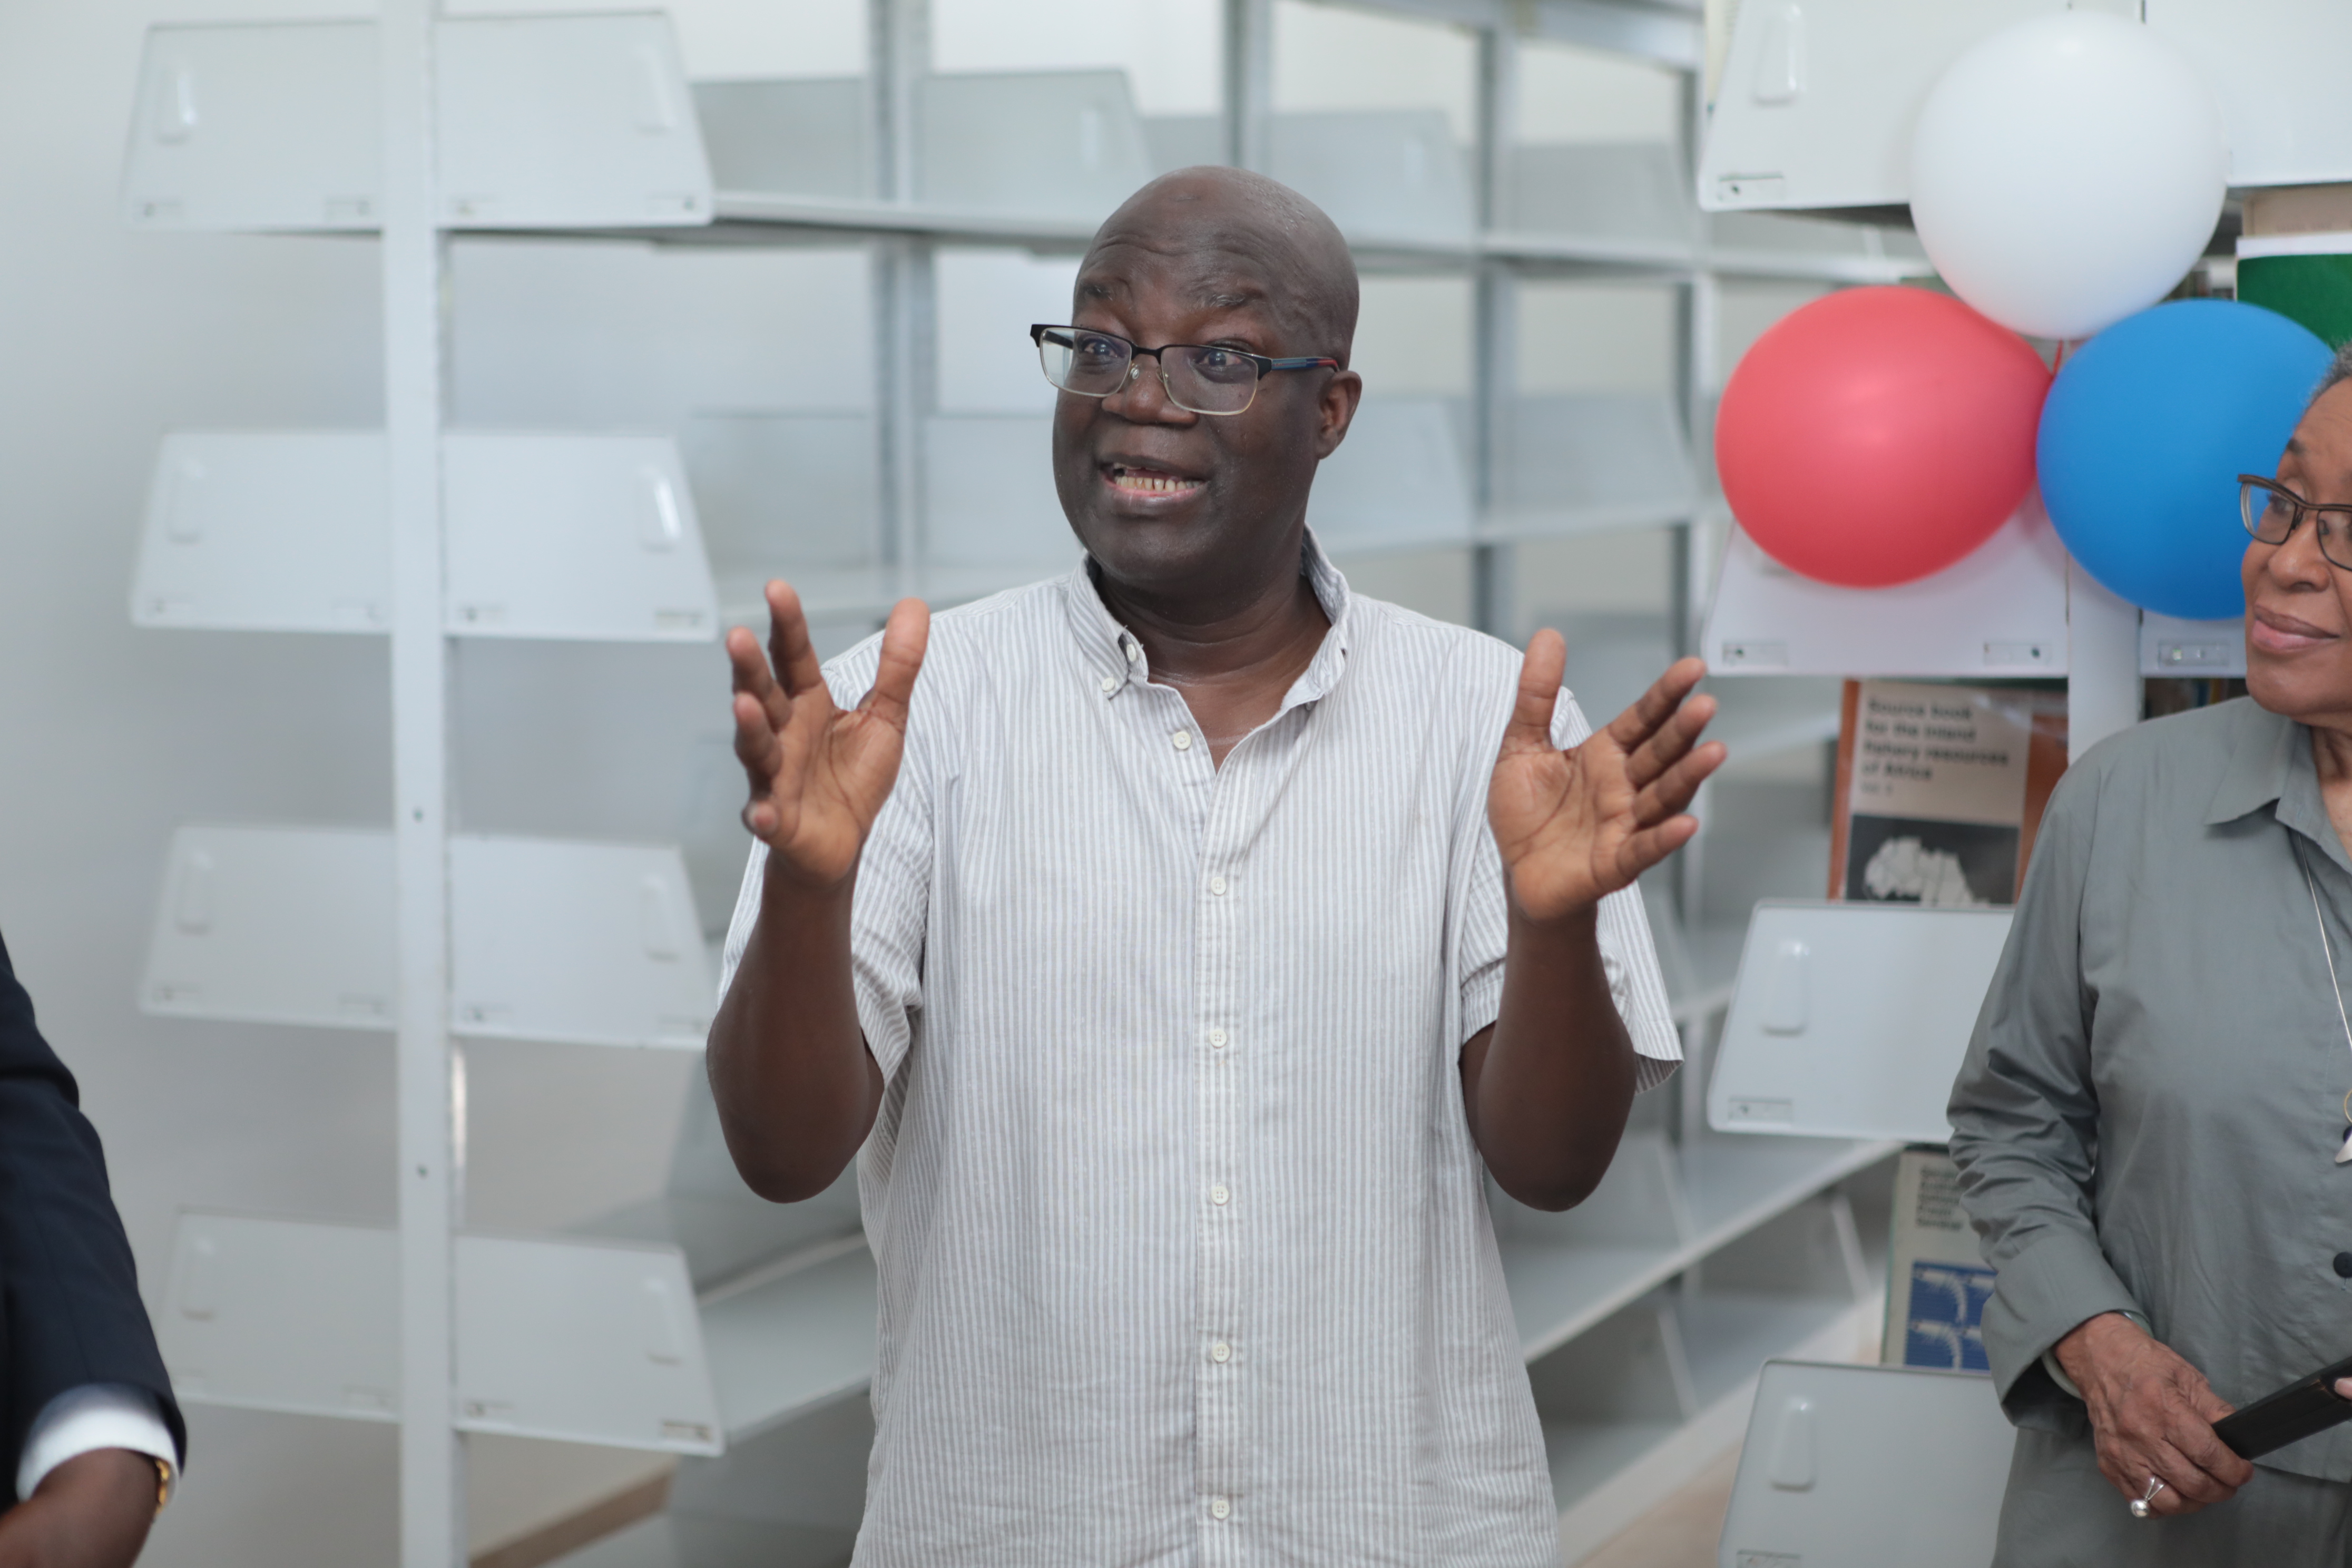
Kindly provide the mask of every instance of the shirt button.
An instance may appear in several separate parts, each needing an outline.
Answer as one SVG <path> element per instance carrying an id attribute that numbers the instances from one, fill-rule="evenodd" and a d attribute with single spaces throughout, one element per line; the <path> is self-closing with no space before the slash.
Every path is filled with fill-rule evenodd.
<path id="1" fill-rule="evenodd" d="M 1217 1497 L 1211 1501 L 1210 1510 L 1213 1518 L 1221 1521 L 1227 1519 L 1231 1512 L 1231 1505 L 1228 1500 L 1223 1497 Z"/>
<path id="2" fill-rule="evenodd" d="M 1209 1042 L 1213 1047 L 1223 1048 L 1227 1043 L 1227 1034 L 1222 1027 L 1210 1029 L 1208 1036 Z"/>
<path id="3" fill-rule="evenodd" d="M 1102 678 L 1099 683 L 1101 691 L 1107 695 L 1115 692 L 1120 683 L 1117 678 L 1106 675 Z"/>
<path id="4" fill-rule="evenodd" d="M 1230 1194 L 1228 1188 L 1222 1184 L 1213 1186 L 1210 1194 L 1213 1204 L 1221 1206 L 1224 1205 L 1229 1202 Z"/>
<path id="5" fill-rule="evenodd" d="M 1172 733 L 1171 740 L 1174 748 L 1181 752 L 1189 750 L 1192 742 L 1190 731 L 1180 731 Z"/>
<path id="6" fill-rule="evenodd" d="M 1214 895 L 1222 896 L 1227 892 L 1227 879 L 1221 875 L 1213 877 L 1209 883 L 1209 890 Z"/>
<path id="7" fill-rule="evenodd" d="M 1130 640 L 1124 643 L 1125 655 L 1129 662 L 1132 663 L 1139 661 L 1140 656 L 1139 645 Z"/>
<path id="8" fill-rule="evenodd" d="M 2352 1279 L 2352 1252 L 2339 1252 L 2333 1258 L 2332 1266 L 2335 1272 L 2340 1278 Z"/>
<path id="9" fill-rule="evenodd" d="M 1231 1347 L 1227 1342 L 1220 1341 L 1214 1343 L 1211 1350 L 1211 1356 L 1213 1362 L 1223 1363 L 1229 1362 L 1232 1354 Z"/>

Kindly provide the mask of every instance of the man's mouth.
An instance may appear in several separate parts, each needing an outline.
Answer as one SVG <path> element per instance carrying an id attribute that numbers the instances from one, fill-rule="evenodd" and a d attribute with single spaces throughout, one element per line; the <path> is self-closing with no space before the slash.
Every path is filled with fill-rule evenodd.
<path id="1" fill-rule="evenodd" d="M 1137 496 L 1167 497 L 1188 493 L 1202 489 L 1204 481 L 1154 468 L 1118 463 L 1105 465 L 1104 472 L 1114 488 L 1124 493 Z"/>

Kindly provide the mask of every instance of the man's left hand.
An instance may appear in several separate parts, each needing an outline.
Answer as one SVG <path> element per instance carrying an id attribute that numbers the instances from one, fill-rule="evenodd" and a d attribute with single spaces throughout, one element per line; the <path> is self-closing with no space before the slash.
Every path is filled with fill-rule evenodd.
<path id="1" fill-rule="evenodd" d="M 44 1477 L 31 1497 L 0 1516 L 0 1568 L 129 1568 L 140 1553 L 157 1510 L 158 1475 L 154 1462 L 142 1454 L 121 1448 L 101 1448 L 84 1453 L 59 1464 Z"/>
<path id="2" fill-rule="evenodd" d="M 1520 678 L 1516 705 L 1489 786 L 1488 818 L 1505 866 L 1507 893 L 1515 910 L 1541 922 L 1586 911 L 1685 844 L 1697 832 L 1696 819 L 1685 814 L 1700 784 L 1726 758 L 1723 745 L 1697 740 L 1717 710 L 1712 697 L 1690 695 L 1706 669 L 1696 657 L 1675 662 L 1636 703 L 1570 752 L 1552 745 L 1551 724 L 1565 668 L 1566 647 L 1559 633 L 1546 628 L 1530 640 Z"/>

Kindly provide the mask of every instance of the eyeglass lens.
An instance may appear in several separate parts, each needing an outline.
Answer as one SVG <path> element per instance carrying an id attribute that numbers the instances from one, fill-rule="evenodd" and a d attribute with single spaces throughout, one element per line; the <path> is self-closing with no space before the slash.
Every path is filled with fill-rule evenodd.
<path id="1" fill-rule="evenodd" d="M 2333 564 L 2352 571 L 2352 520 L 2343 509 L 2315 507 L 2272 486 L 2243 481 L 2241 487 L 2242 517 L 2248 532 L 2260 542 L 2274 545 L 2285 543 L 2301 516 L 2307 513 L 2316 531 L 2321 554 Z"/>
<path id="2" fill-rule="evenodd" d="M 1240 413 L 1253 402 L 1259 374 L 1255 360 L 1237 352 L 1215 347 L 1171 345 L 1158 352 L 1162 384 L 1171 401 L 1187 411 L 1213 415 Z M 1112 334 L 1069 329 L 1050 329 L 1037 334 L 1041 363 L 1047 380 L 1057 388 L 1083 395 L 1109 396 L 1127 384 L 1137 351 L 1129 342 Z"/>

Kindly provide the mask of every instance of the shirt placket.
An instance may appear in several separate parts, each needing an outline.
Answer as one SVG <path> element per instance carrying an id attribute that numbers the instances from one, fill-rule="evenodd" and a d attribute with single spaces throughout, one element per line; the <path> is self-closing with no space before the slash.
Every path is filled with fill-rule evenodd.
<path id="1" fill-rule="evenodd" d="M 1241 1179 L 1243 1110 L 1252 1060 L 1265 1043 L 1251 1038 L 1239 1014 L 1238 972 L 1243 907 L 1249 893 L 1236 862 L 1249 832 L 1263 755 L 1273 736 L 1259 732 L 1235 747 L 1213 778 L 1195 868 L 1199 1163 L 1196 1174 L 1200 1247 L 1200 1310 L 1194 1345 L 1198 1494 L 1203 1564 L 1242 1563 L 1251 1496 L 1244 1466 L 1246 1381 L 1255 1352 L 1244 1300 L 1246 1224 L 1251 1206 L 1262 1195 L 1245 1190 Z"/>

